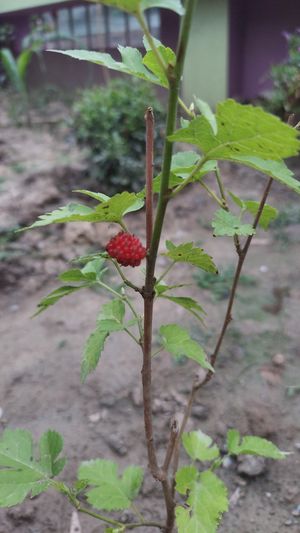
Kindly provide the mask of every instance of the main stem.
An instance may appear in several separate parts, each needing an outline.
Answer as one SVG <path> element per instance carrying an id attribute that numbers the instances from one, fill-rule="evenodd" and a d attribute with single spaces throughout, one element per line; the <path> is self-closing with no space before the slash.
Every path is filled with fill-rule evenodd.
<path id="1" fill-rule="evenodd" d="M 167 139 L 172 134 L 176 126 L 177 107 L 180 83 L 182 74 L 192 16 L 195 0 L 187 0 L 185 7 L 185 14 L 182 21 L 178 46 L 176 65 L 168 70 L 169 86 L 169 96 L 162 170 L 161 185 L 151 242 L 147 258 L 145 285 L 143 289 L 144 305 L 144 327 L 143 350 L 143 362 L 142 375 L 145 431 L 147 446 L 149 466 L 152 475 L 162 483 L 167 515 L 165 533 L 170 533 L 174 526 L 174 502 L 167 477 L 167 473 L 158 464 L 153 432 L 152 405 L 152 370 L 151 363 L 153 311 L 155 276 L 155 268 L 158 250 L 164 219 L 169 198 L 169 180 L 173 147 L 173 143 Z"/>

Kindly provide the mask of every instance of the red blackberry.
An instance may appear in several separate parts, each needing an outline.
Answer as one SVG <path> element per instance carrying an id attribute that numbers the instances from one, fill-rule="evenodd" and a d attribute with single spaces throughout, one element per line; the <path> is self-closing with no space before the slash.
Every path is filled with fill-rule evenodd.
<path id="1" fill-rule="evenodd" d="M 106 251 L 107 251 L 110 257 L 115 258 L 117 262 L 123 266 L 133 266 L 131 267 L 139 266 L 141 262 L 145 257 L 147 252 L 145 247 L 143 247 L 141 242 L 138 237 L 129 233 L 121 231 L 110 240 L 106 247 Z"/>

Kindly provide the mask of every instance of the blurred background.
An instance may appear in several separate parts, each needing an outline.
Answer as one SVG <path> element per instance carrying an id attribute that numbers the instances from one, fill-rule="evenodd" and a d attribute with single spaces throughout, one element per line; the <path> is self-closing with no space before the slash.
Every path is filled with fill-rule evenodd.
<path id="1" fill-rule="evenodd" d="M 140 354 L 127 338 L 110 337 L 98 369 L 82 386 L 79 379 L 81 356 L 85 341 L 94 327 L 97 314 L 108 296 L 100 290 L 89 289 L 68 297 L 31 322 L 31 318 L 40 299 L 58 286 L 57 275 L 68 267 L 74 258 L 101 250 L 117 230 L 113 225 L 84 223 L 60 224 L 16 234 L 16 230 L 32 223 L 37 216 L 70 202 L 83 202 L 77 188 L 113 194 L 122 190 L 140 191 L 144 186 L 145 108 L 151 104 L 155 114 L 155 171 L 159 172 L 162 156 L 166 92 L 84 61 L 78 61 L 46 50 L 85 49 L 109 53 L 119 60 L 118 45 L 138 47 L 143 54 L 142 33 L 133 17 L 114 9 L 93 2 L 48 0 L 0 0 L 0 377 L 0 428 L 19 427 L 31 430 L 36 438 L 50 427 L 63 433 L 69 459 L 65 480 L 73 480 L 80 460 L 101 457 L 116 459 L 122 468 L 130 462 L 146 465 L 142 428 L 141 390 L 139 386 Z M 298 531 L 300 520 L 299 462 L 300 444 L 299 394 L 300 212 L 299 196 L 275 182 L 268 202 L 280 210 L 268 233 L 259 230 L 247 259 L 234 312 L 234 317 L 220 360 L 220 371 L 198 398 L 192 414 L 191 427 L 200 428 L 223 446 L 227 428 L 235 426 L 244 434 L 255 434 L 271 439 L 283 449 L 294 452 L 283 464 L 260 461 L 248 464 L 229 461 L 220 473 L 230 488 L 231 510 L 220 532 L 281 533 L 288 529 Z M 188 106 L 195 95 L 215 106 L 227 96 L 263 107 L 284 120 L 293 112 L 300 118 L 300 0 L 199 0 L 195 11 L 182 88 L 182 97 Z M 169 205 L 164 236 L 178 244 L 191 239 L 212 255 L 219 268 L 219 277 L 185 268 L 171 271 L 170 283 L 192 283 L 182 294 L 195 297 L 208 313 L 204 326 L 186 316 L 181 308 L 172 309 L 166 299 L 156 310 L 156 324 L 172 320 L 187 326 L 210 354 L 219 331 L 234 272 L 235 259 L 230 238 L 212 238 L 211 221 L 215 208 L 198 184 L 193 184 Z M 55 494 L 45 494 L 17 508 L 0 511 L 0 533 L 75 533 L 70 505 Z M 184 405 L 195 366 L 183 359 L 174 363 L 165 352 L 154 360 L 154 390 L 155 429 L 159 447 L 164 450 L 170 416 Z M 221 167 L 226 187 L 245 200 L 259 200 L 267 178 L 255 171 L 224 162 Z M 168 10 L 151 9 L 146 12 L 151 34 L 175 50 L 180 18 Z M 147 517 L 161 508 L 158 487 L 146 476 L 140 503 Z M 145 241 L 144 212 L 128 216 L 129 229 Z M 103 531 L 90 518 L 81 519 L 76 532 L 97 533 Z M 287 162 L 299 180 L 300 172 L 299 157 Z M 119 281 L 109 269 L 106 279 L 117 286 Z M 143 281 L 137 269 L 128 273 L 138 283 Z M 158 270 L 166 268 L 164 255 L 159 257 Z"/>

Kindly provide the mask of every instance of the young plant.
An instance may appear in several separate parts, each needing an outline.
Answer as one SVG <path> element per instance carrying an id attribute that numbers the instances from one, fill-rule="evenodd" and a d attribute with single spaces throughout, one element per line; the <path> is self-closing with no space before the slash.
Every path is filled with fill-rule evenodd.
<path id="1" fill-rule="evenodd" d="M 91 61 L 164 87 L 168 92 L 168 109 L 163 159 L 160 174 L 152 179 L 154 120 L 152 109 L 146 109 L 146 188 L 137 194 L 125 191 L 111 197 L 86 190 L 79 191 L 95 200 L 94 208 L 82 203 L 72 203 L 41 216 L 30 227 L 41 227 L 55 223 L 87 222 L 116 224 L 116 235 L 107 244 L 106 249 L 80 259 L 81 266 L 67 270 L 59 276 L 62 284 L 40 302 L 37 313 L 42 312 L 68 294 L 96 285 L 106 290 L 113 297 L 102 308 L 93 331 L 86 344 L 81 367 L 82 382 L 96 368 L 108 337 L 124 330 L 141 348 L 143 356 L 142 377 L 145 432 L 149 471 L 161 486 L 165 510 L 165 520 L 153 510 L 153 519 L 147 522 L 139 512 L 137 521 L 124 524 L 114 513 L 131 507 L 142 485 L 143 471 L 140 466 L 129 465 L 120 475 L 116 463 L 103 458 L 83 462 L 79 467 L 77 480 L 71 486 L 56 478 L 65 465 L 61 458 L 62 438 L 55 432 L 49 431 L 41 437 L 38 456 L 34 451 L 31 434 L 21 430 L 6 430 L 0 441 L 0 505 L 8 507 L 22 502 L 27 495 L 35 496 L 50 488 L 60 491 L 80 513 L 85 513 L 106 524 L 106 532 L 120 532 L 151 527 L 169 533 L 176 529 L 181 533 L 213 533 L 217 530 L 222 514 L 228 510 L 228 495 L 226 487 L 216 473 L 225 459 L 217 445 L 200 430 L 185 432 L 195 396 L 214 376 L 224 337 L 232 318 L 233 306 L 242 269 L 253 238 L 259 225 L 265 230 L 277 213 L 266 201 L 274 179 L 299 194 L 300 185 L 282 160 L 299 153 L 298 131 L 258 108 L 241 105 L 230 99 L 220 103 L 214 114 L 207 104 L 196 98 L 195 106 L 188 107 L 179 97 L 184 61 L 195 0 L 186 0 L 184 11 L 179 0 L 105 0 L 105 4 L 117 7 L 136 17 L 144 32 L 146 52 L 143 56 L 137 49 L 120 47 L 121 60 L 117 61 L 107 54 L 73 50 L 62 53 L 74 58 Z M 201 248 L 190 242 L 177 244 L 167 241 L 163 254 L 170 263 L 164 272 L 159 272 L 156 264 L 168 203 L 191 183 L 197 183 L 217 206 L 212 222 L 212 236 L 231 238 L 237 261 L 224 320 L 212 354 L 207 355 L 204 348 L 191 337 L 187 329 L 176 323 L 162 324 L 159 329 L 160 345 L 158 351 L 153 349 L 153 310 L 163 297 L 189 311 L 196 320 L 203 320 L 203 309 L 193 298 L 176 295 L 177 285 L 170 286 L 165 282 L 168 272 L 182 263 L 217 275 L 218 269 L 213 259 Z M 184 355 L 201 368 L 197 377 L 191 381 L 191 390 L 181 420 L 173 417 L 163 460 L 159 462 L 152 415 L 152 372 L 153 356 L 165 350 L 176 359 Z M 224 187 L 219 165 L 221 159 L 257 169 L 267 177 L 263 194 L 260 202 L 244 200 Z M 179 40 L 176 53 L 151 37 L 143 11 L 153 6 L 170 8 L 182 16 Z M 230 429 L 227 436 L 225 457 L 249 454 L 282 460 L 286 454 L 269 441 L 253 436 L 241 436 L 237 429 Z M 131 233 L 124 220 L 125 215 L 141 209 L 146 204 L 146 244 Z M 122 288 L 115 289 L 102 281 L 107 264 L 113 265 L 120 277 Z M 145 259 L 147 265 L 143 286 L 136 285 L 130 278 L 130 267 L 136 268 Z M 196 151 L 173 152 L 176 141 L 193 145 Z M 142 316 L 136 309 L 130 293 L 136 293 L 143 301 L 144 311 Z M 181 444 L 192 463 L 179 465 Z M 177 129 L 178 105 L 186 115 L 181 128 Z M 153 221 L 153 194 L 159 194 Z M 131 314 L 131 320 L 124 317 L 126 308 Z M 243 219 L 252 215 L 252 223 Z"/>

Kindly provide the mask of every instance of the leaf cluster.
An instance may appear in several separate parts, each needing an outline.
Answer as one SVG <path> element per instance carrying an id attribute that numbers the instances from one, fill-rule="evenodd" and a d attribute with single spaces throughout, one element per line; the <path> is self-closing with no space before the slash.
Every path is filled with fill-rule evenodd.
<path id="1" fill-rule="evenodd" d="M 110 195 L 123 190 L 138 192 L 144 184 L 145 125 L 144 116 L 146 105 L 154 107 L 156 121 L 155 134 L 155 141 L 156 167 L 161 156 L 163 141 L 163 125 L 165 113 L 161 105 L 150 86 L 138 80 L 119 79 L 111 81 L 105 88 L 97 87 L 83 91 L 73 107 L 73 130 L 78 143 L 88 149 L 87 159 L 89 167 L 89 175 L 96 186 Z"/>

